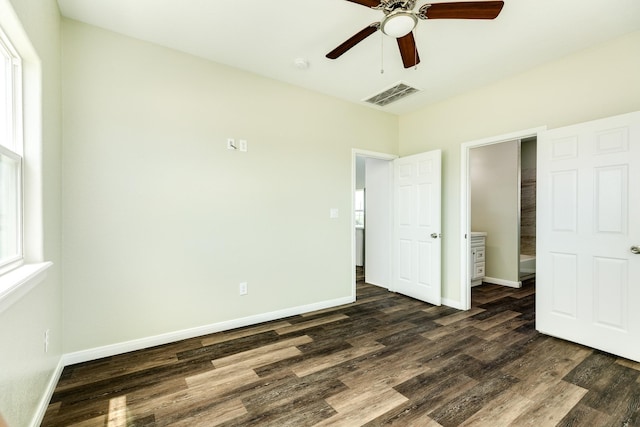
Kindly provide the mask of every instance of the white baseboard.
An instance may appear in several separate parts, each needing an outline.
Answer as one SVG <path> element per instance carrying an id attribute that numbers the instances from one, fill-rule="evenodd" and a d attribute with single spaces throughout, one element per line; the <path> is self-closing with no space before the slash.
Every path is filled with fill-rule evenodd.
<path id="1" fill-rule="evenodd" d="M 52 397 L 55 390 L 57 384 L 62 374 L 65 365 L 63 363 L 63 357 L 61 357 L 58 362 L 58 364 L 52 374 L 50 378 L 44 393 L 41 398 L 37 410 L 32 419 L 31 427 L 36 427 L 40 426 L 43 420 L 50 401 Z"/>
<path id="2" fill-rule="evenodd" d="M 522 282 L 520 281 L 513 281 L 495 278 L 489 277 L 483 277 L 483 282 L 489 283 L 516 288 L 521 288 L 522 286 Z"/>
<path id="3" fill-rule="evenodd" d="M 128 352 L 165 344 L 177 341 L 252 325 L 283 318 L 351 303 L 356 300 L 352 297 L 345 297 L 337 299 L 265 313 L 193 328 L 133 340 L 75 352 L 64 354 L 61 360 L 64 366 L 85 362 Z"/>

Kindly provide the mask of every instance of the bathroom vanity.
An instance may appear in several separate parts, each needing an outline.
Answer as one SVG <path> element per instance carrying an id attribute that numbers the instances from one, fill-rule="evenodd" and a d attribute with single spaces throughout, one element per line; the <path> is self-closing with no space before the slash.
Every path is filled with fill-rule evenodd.
<path id="1" fill-rule="evenodd" d="M 485 276 L 485 249 L 487 233 L 485 232 L 471 232 L 471 254 L 470 258 L 471 268 L 471 286 L 476 286 L 481 284 L 482 280 Z"/>

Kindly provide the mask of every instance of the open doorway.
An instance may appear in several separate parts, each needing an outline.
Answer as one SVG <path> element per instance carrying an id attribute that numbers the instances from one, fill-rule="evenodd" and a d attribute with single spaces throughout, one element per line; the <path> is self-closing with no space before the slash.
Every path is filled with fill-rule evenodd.
<path id="1" fill-rule="evenodd" d="M 440 305 L 442 298 L 441 266 L 442 154 L 442 150 L 433 150 L 399 158 L 388 155 L 354 150 L 352 197 L 355 190 L 356 161 L 358 156 L 366 157 L 365 185 L 364 244 L 364 267 L 365 281 L 434 305 Z M 354 218 L 352 232 L 353 294 L 355 299 L 355 222 Z"/>
<path id="2" fill-rule="evenodd" d="M 462 144 L 461 151 L 461 301 L 461 308 L 468 310 L 471 306 L 471 296 L 472 278 L 475 284 L 485 281 L 508 286 L 521 286 L 520 263 L 522 226 L 521 205 L 522 184 L 521 177 L 521 142 L 526 141 L 534 141 L 545 128 L 535 128 L 509 134 L 466 143 Z M 490 181 L 499 182 L 500 177 L 490 172 L 489 185 L 484 194 L 478 195 L 485 200 L 480 201 L 489 207 L 483 215 L 488 217 L 487 222 L 478 221 L 485 230 L 474 229 L 472 204 L 473 182 L 480 177 L 474 175 L 472 169 L 474 163 L 478 163 L 473 150 L 487 149 L 485 160 L 490 168 L 507 169 L 518 172 L 513 176 L 514 182 L 511 189 L 512 202 L 507 205 L 496 196 L 500 190 L 491 187 Z M 503 165 L 499 162 L 495 164 L 496 158 L 489 153 L 492 148 L 498 149 L 502 143 L 506 148 L 509 143 L 514 144 L 511 148 L 517 147 L 517 151 L 512 151 L 513 164 Z M 495 231 L 500 224 L 492 225 L 501 209 L 510 211 L 510 229 Z M 476 250 L 479 233 L 485 240 L 486 249 L 482 253 L 484 259 L 478 260 Z M 535 186 L 533 196 L 534 203 L 533 212 L 527 213 L 535 218 Z M 486 270 L 490 255 L 492 268 Z M 477 267 L 480 260 L 482 268 Z M 490 247 L 498 250 L 492 252 Z M 505 242 L 509 245 L 506 249 Z"/>
<path id="3" fill-rule="evenodd" d="M 353 150 L 352 166 L 353 170 L 352 195 L 353 210 L 352 243 L 352 263 L 354 267 L 353 288 L 355 297 L 356 281 L 361 277 L 365 282 L 390 289 L 392 257 L 391 250 L 392 226 L 391 221 L 393 197 L 391 185 L 393 172 L 392 161 L 396 156 L 383 153 L 379 153 L 360 150 Z"/>
<path id="4" fill-rule="evenodd" d="M 518 261 L 519 257 L 520 213 L 520 139 L 494 143 L 471 148 L 469 152 L 470 225 L 471 237 L 471 285 L 476 286 L 487 283 L 520 288 Z"/>
<path id="5" fill-rule="evenodd" d="M 470 204 L 471 224 L 471 285 L 476 286 L 484 282 L 513 287 L 522 287 L 522 281 L 535 278 L 536 202 L 536 147 L 537 137 L 532 137 L 507 141 L 471 148 L 469 152 L 470 167 L 469 171 L 471 200 Z"/>

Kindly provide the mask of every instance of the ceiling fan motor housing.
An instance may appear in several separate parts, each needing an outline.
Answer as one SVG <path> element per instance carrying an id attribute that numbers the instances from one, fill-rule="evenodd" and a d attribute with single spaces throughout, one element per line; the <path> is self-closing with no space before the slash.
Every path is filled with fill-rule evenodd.
<path id="1" fill-rule="evenodd" d="M 378 8 L 380 8 L 387 14 L 388 14 L 398 9 L 402 9 L 406 11 L 412 10 L 415 6 L 416 0 L 382 0 Z"/>

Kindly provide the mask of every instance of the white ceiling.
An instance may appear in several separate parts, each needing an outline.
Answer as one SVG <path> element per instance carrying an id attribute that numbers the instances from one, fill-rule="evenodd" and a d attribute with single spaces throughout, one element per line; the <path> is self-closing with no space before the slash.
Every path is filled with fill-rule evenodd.
<path id="1" fill-rule="evenodd" d="M 414 32 L 421 61 L 417 68 L 403 69 L 396 41 L 377 32 L 336 60 L 324 58 L 328 52 L 360 30 L 383 17 L 382 12 L 344 0 L 133 0 L 57 0 L 64 16 L 133 37 L 189 53 L 224 64 L 364 105 L 362 100 L 401 81 L 418 88 L 420 92 L 379 109 L 397 114 L 404 114 L 443 99 L 504 78 L 630 32 L 640 29 L 640 0 L 507 0 L 501 13 L 496 20 L 421 20 Z M 298 69 L 293 62 L 297 58 L 305 58 L 310 66 L 305 70 Z M 428 1 L 418 0 L 415 10 Z"/>

